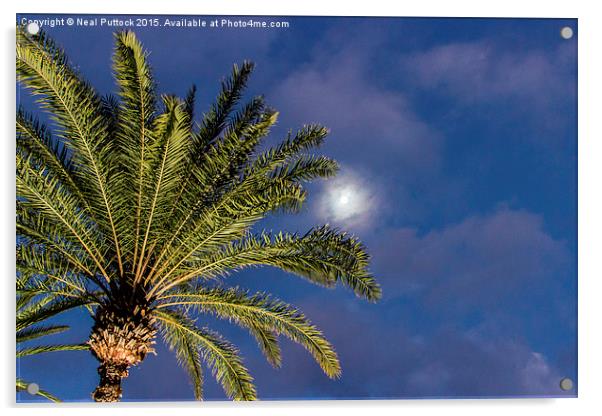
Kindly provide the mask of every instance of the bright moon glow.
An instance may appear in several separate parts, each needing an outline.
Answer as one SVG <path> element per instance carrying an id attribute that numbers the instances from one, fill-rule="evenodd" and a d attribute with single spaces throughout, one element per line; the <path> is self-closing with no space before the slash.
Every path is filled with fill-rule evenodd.
<path id="1" fill-rule="evenodd" d="M 339 203 L 342 205 L 346 205 L 349 201 L 350 198 L 348 194 L 342 194 L 339 199 Z"/>
<path id="2" fill-rule="evenodd" d="M 339 225 L 359 227 L 368 225 L 374 216 L 377 205 L 376 191 L 371 186 L 369 182 L 359 178 L 352 174 L 347 173 L 336 177 L 335 179 L 327 182 L 323 191 L 320 207 L 320 215 L 326 219 Z"/>
<path id="3" fill-rule="evenodd" d="M 331 189 L 331 199 L 330 197 L 331 210 L 334 218 L 339 219 L 345 219 L 353 216 L 363 211 L 363 203 L 366 203 L 362 190 L 357 187 L 353 184 L 349 184 L 339 189 Z"/>

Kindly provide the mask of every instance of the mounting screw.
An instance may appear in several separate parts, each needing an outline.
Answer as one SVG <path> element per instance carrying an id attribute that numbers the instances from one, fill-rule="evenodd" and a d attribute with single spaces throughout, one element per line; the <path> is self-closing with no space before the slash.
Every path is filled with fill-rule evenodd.
<path id="1" fill-rule="evenodd" d="M 566 391 L 568 391 L 572 390 L 573 386 L 573 381 L 569 378 L 562 378 L 560 382 L 560 386 L 561 390 Z"/>
<path id="2" fill-rule="evenodd" d="M 40 29 L 40 27 L 38 23 L 34 22 L 29 22 L 26 26 L 26 31 L 31 35 L 35 35 L 39 33 Z"/>
<path id="3" fill-rule="evenodd" d="M 573 30 L 571 27 L 565 26 L 567 27 L 563 27 L 560 32 L 562 38 L 567 39 L 567 40 L 572 38 L 573 36 Z"/>
<path id="4" fill-rule="evenodd" d="M 27 386 L 26 391 L 31 395 L 37 395 L 40 390 L 39 385 L 35 383 L 29 383 Z"/>

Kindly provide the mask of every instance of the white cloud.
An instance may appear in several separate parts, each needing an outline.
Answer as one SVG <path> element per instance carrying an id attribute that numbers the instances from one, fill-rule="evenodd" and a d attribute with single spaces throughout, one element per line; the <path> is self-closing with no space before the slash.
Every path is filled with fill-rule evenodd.
<path id="1" fill-rule="evenodd" d="M 288 390 L 288 397 L 296 397 L 293 388 L 309 390 L 317 397 L 372 397 L 377 398 L 506 396 L 563 395 L 557 384 L 562 377 L 560 372 L 543 354 L 536 352 L 523 340 L 483 328 L 463 329 L 443 325 L 432 331 L 419 328 L 414 331 L 404 326 L 405 319 L 401 314 L 395 323 L 381 320 L 383 310 L 368 308 L 357 309 L 354 303 L 330 303 L 327 296 L 312 296 L 302 303 L 302 309 L 312 311 L 311 318 L 324 332 L 337 348 L 343 367 L 343 377 L 336 382 L 326 379 L 302 348 L 289 348 L 289 344 L 283 345 L 289 358 L 284 364 L 288 369 L 260 380 L 266 383 L 266 392 L 274 385 Z M 392 317 L 396 310 L 389 310 Z"/>
<path id="2" fill-rule="evenodd" d="M 273 91 L 270 99 L 285 119 L 284 124 L 308 123 L 313 122 L 323 124 L 331 129 L 331 137 L 327 144 L 337 157 L 341 155 L 355 162 L 382 160 L 392 160 L 409 174 L 414 175 L 437 168 L 440 160 L 440 135 L 419 117 L 403 93 L 389 90 L 378 85 L 378 81 L 369 75 L 371 56 L 370 50 L 358 50 L 344 44 L 330 55 L 318 54 L 315 59 L 291 74 Z"/>
<path id="3" fill-rule="evenodd" d="M 543 289 L 534 290 L 540 285 L 550 291 L 573 277 L 570 271 L 570 254 L 565 242 L 553 238 L 545 231 L 542 217 L 527 211 L 503 207 L 494 212 L 484 215 L 473 215 L 456 224 L 422 234 L 414 228 L 403 228 L 383 233 L 372 249 L 379 253 L 374 259 L 376 271 L 383 271 L 384 294 L 394 297 L 402 295 L 423 296 L 426 305 L 436 309 L 443 305 L 456 312 L 466 311 L 478 306 L 484 310 L 504 309 L 506 301 L 528 293 L 532 296 L 543 296 Z"/>
<path id="4" fill-rule="evenodd" d="M 565 117 L 565 113 L 573 114 L 576 104 L 576 50 L 573 43 L 563 43 L 549 50 L 521 48 L 507 49 L 490 40 L 480 40 L 472 42 L 444 44 L 422 51 L 400 57 L 400 67 L 406 77 L 413 83 L 420 86 L 423 91 L 452 98 L 454 107 L 475 106 L 479 110 L 474 112 L 475 119 L 484 118 L 495 124 L 497 118 L 495 112 L 488 111 L 487 104 L 504 104 L 504 109 L 524 122 L 528 122 L 540 129 L 553 132 L 560 127 L 566 127 L 573 119 Z M 550 140 L 547 135 L 541 135 L 546 142 Z"/>
<path id="5" fill-rule="evenodd" d="M 550 388 L 558 386 L 561 377 L 552 369 L 542 354 L 537 352 L 531 352 L 527 358 L 521 370 L 521 375 L 522 383 L 525 389 L 530 389 L 538 391 L 545 391 Z"/>

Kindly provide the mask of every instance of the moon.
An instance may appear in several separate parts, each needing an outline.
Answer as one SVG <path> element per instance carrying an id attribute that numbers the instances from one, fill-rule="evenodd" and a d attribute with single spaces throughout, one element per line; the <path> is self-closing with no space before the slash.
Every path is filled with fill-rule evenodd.
<path id="1" fill-rule="evenodd" d="M 360 188 L 355 184 L 347 184 L 341 188 L 330 189 L 330 208 L 334 218 L 341 220 L 345 220 L 363 212 L 365 208 L 365 196 Z"/>
<path id="2" fill-rule="evenodd" d="M 347 173 L 336 177 L 336 178 L 327 182 L 322 191 L 322 195 L 319 212 L 320 216 L 338 225 L 356 228 L 368 225 L 371 221 L 372 217 L 376 214 L 377 202 L 376 192 L 370 184 L 370 182 L 353 174 Z"/>

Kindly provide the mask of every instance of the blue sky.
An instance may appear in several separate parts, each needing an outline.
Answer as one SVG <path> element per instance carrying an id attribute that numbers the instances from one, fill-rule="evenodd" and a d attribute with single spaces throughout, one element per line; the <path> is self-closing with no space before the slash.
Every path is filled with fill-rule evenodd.
<path id="1" fill-rule="evenodd" d="M 141 28 L 135 31 L 147 48 L 160 92 L 183 95 L 193 82 L 198 86 L 197 109 L 204 111 L 218 91 L 220 81 L 234 63 L 249 59 L 258 63 L 247 94 L 262 93 L 281 116 L 270 143 L 305 123 L 319 122 L 332 129 L 322 152 L 338 160 L 343 168 L 335 180 L 313 184 L 308 202 L 299 216 L 270 216 L 258 226 L 276 230 L 303 231 L 316 224 L 328 222 L 362 237 L 373 257 L 372 269 L 383 287 L 383 300 L 371 305 L 344 289 L 326 290 L 272 269 L 257 269 L 233 275 L 228 283 L 256 290 L 266 290 L 302 309 L 336 347 L 344 371 L 340 380 L 330 381 L 302 348 L 283 339 L 283 367 L 275 371 L 264 361 L 253 339 L 240 329 L 213 319 L 200 318 L 239 346 L 263 399 L 396 398 L 433 397 L 575 396 L 577 391 L 563 392 L 557 387 L 562 376 L 577 379 L 576 295 L 577 21 L 573 19 L 472 19 L 287 17 L 289 29 L 189 29 Z M 97 381 L 96 362 L 87 352 L 76 352 L 34 357 L 20 362 L 19 374 L 68 400 L 87 401 Z M 57 27 L 46 30 L 63 46 L 84 77 L 103 94 L 115 90 L 111 74 L 112 28 Z M 124 400 L 190 400 L 194 396 L 186 375 L 165 347 L 159 345 L 158 356 L 151 356 L 124 381 Z M 72 313 L 58 318 L 74 327 L 67 334 L 53 336 L 55 342 L 86 340 L 92 321 L 83 313 Z M 225 399 L 220 387 L 207 375 L 206 399 Z M 559 35 L 562 27 L 571 26 L 576 35 L 567 41 Z M 19 101 L 32 109 L 32 100 L 23 94 Z"/>

